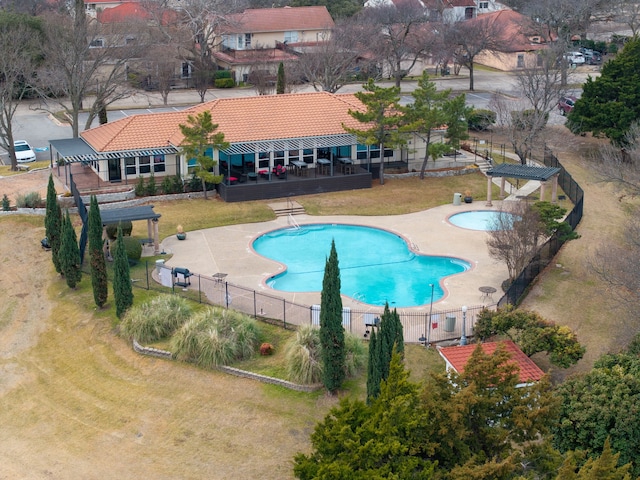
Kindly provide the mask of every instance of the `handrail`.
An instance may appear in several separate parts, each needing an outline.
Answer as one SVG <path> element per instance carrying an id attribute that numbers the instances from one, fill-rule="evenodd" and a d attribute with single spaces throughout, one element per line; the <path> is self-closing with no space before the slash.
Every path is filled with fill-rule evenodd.
<path id="1" fill-rule="evenodd" d="M 296 221 L 291 213 L 289 213 L 288 216 L 288 221 L 289 225 L 293 226 L 296 230 L 300 229 L 300 227 L 298 223 Z"/>

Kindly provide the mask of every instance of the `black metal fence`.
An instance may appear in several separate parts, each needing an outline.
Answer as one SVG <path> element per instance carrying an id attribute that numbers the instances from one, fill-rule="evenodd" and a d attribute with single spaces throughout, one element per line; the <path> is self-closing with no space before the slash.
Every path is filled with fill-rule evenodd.
<path id="1" fill-rule="evenodd" d="M 154 264 L 145 261 L 144 268 L 132 268 L 132 280 L 135 287 L 180 295 L 197 302 L 231 308 L 286 328 L 293 328 L 304 325 L 319 325 L 320 305 L 302 305 L 271 294 L 236 285 L 217 277 L 191 273 L 184 275 L 184 269 L 166 267 L 161 259 Z M 409 343 L 437 343 L 460 339 L 464 328 L 465 336 L 471 336 L 477 315 L 485 307 L 478 305 L 469 307 L 465 311 L 458 309 L 441 310 L 436 308 L 429 308 L 430 311 L 398 310 L 404 330 L 405 341 Z M 345 330 L 357 335 L 364 336 L 383 312 L 383 307 L 360 309 L 345 307 L 343 311 L 343 323 Z"/>
<path id="2" fill-rule="evenodd" d="M 553 236 L 542 246 L 532 260 L 512 283 L 504 295 L 498 302 L 498 306 L 503 306 L 508 304 L 517 305 L 532 283 L 554 258 L 564 243 L 557 236 Z M 549 149 L 545 148 L 544 162 L 545 166 L 560 168 L 558 184 L 575 205 L 566 219 L 572 229 L 576 228 L 583 216 L 584 192 Z"/>

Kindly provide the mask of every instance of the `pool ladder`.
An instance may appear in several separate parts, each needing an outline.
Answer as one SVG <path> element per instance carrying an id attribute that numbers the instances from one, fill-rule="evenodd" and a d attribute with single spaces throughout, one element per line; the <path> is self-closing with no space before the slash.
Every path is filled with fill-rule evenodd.
<path id="1" fill-rule="evenodd" d="M 288 218 L 288 224 L 294 228 L 294 229 L 299 230 L 300 228 L 299 224 L 298 224 L 291 213 L 289 213 Z"/>

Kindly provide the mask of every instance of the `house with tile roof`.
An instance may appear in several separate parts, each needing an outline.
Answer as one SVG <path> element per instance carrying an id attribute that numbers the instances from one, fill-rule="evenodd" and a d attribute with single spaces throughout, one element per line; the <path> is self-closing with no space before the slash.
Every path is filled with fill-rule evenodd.
<path id="1" fill-rule="evenodd" d="M 505 71 L 516 71 L 523 68 L 539 65 L 542 60 L 540 53 L 549 49 L 554 39 L 539 25 L 532 21 L 531 18 L 509 9 L 502 10 L 482 15 L 478 18 L 488 19 L 497 27 L 496 31 L 500 32 L 499 42 L 501 46 L 499 51 L 489 52 L 482 52 L 474 59 L 477 63 Z"/>
<path id="2" fill-rule="evenodd" d="M 65 164 L 79 162 L 91 169 L 101 182 L 108 184 L 135 184 L 139 177 L 153 177 L 159 182 L 161 176 L 178 175 L 187 180 L 196 163 L 180 153 L 184 138 L 178 125 L 187 124 L 187 117 L 208 110 L 230 146 L 226 150 L 210 152 L 218 163 L 217 172 L 225 176 L 225 185 L 221 194 L 225 200 L 232 201 L 262 198 L 276 198 L 295 194 L 371 187 L 372 171 L 380 167 L 380 147 L 359 144 L 356 137 L 346 132 L 344 127 L 362 128 L 361 124 L 349 114 L 349 110 L 364 110 L 363 106 L 353 94 L 333 94 L 326 92 L 305 93 L 217 99 L 180 111 L 134 115 L 84 131 L 77 141 L 50 141 L 56 159 Z M 297 175 L 307 190 L 292 189 L 293 182 L 271 182 L 281 170 L 290 174 L 276 177 L 285 181 Z M 405 160 L 401 151 L 384 150 L 385 165 Z M 412 151 L 418 160 L 425 153 L 419 138 L 413 136 L 410 140 Z M 232 195 L 235 186 L 261 187 Z"/>
<path id="3" fill-rule="evenodd" d="M 510 361 L 518 366 L 519 372 L 519 382 L 517 387 L 521 387 L 529 385 L 538 381 L 544 376 L 544 372 L 526 355 L 522 352 L 514 342 L 510 340 L 504 340 L 506 341 L 481 343 L 484 354 L 491 355 L 495 352 L 499 345 L 503 345 L 505 349 L 511 356 Z M 463 372 L 469 360 L 478 344 L 465 345 L 446 347 L 438 347 L 438 351 L 440 355 L 445 361 L 447 371 Z"/>
<path id="4" fill-rule="evenodd" d="M 280 8 L 246 9 L 242 13 L 228 16 L 221 31 L 215 33 L 222 40 L 213 42 L 217 45 L 214 55 L 219 67 L 235 71 L 235 81 L 247 82 L 252 67 L 257 64 L 262 68 L 272 69 L 274 75 L 280 62 L 295 61 L 298 57 L 291 52 L 298 48 L 308 48 L 326 40 L 334 26 L 334 21 L 325 6 L 310 6 L 308 7 L 286 7 Z"/>

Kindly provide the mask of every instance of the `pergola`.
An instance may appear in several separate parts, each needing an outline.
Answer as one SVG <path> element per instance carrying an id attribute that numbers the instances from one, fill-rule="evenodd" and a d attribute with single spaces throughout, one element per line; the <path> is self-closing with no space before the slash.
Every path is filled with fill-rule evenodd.
<path id="1" fill-rule="evenodd" d="M 556 167 L 544 167 L 521 165 L 503 163 L 487 171 L 488 186 L 487 191 L 487 206 L 492 206 L 492 182 L 494 177 L 501 177 L 500 192 L 500 199 L 505 199 L 505 186 L 506 178 L 513 178 L 540 181 L 540 200 L 544 199 L 546 189 L 548 180 L 552 178 L 552 203 L 557 203 L 557 195 L 558 175 L 561 169 Z"/>
<path id="2" fill-rule="evenodd" d="M 150 243 L 153 241 L 155 255 L 160 253 L 159 245 L 158 222 L 161 215 L 153 211 L 153 205 L 138 206 L 125 208 L 119 208 L 100 210 L 103 227 L 103 230 L 107 224 L 117 224 L 122 221 L 132 221 L 147 220 L 148 238 L 146 243 Z"/>

